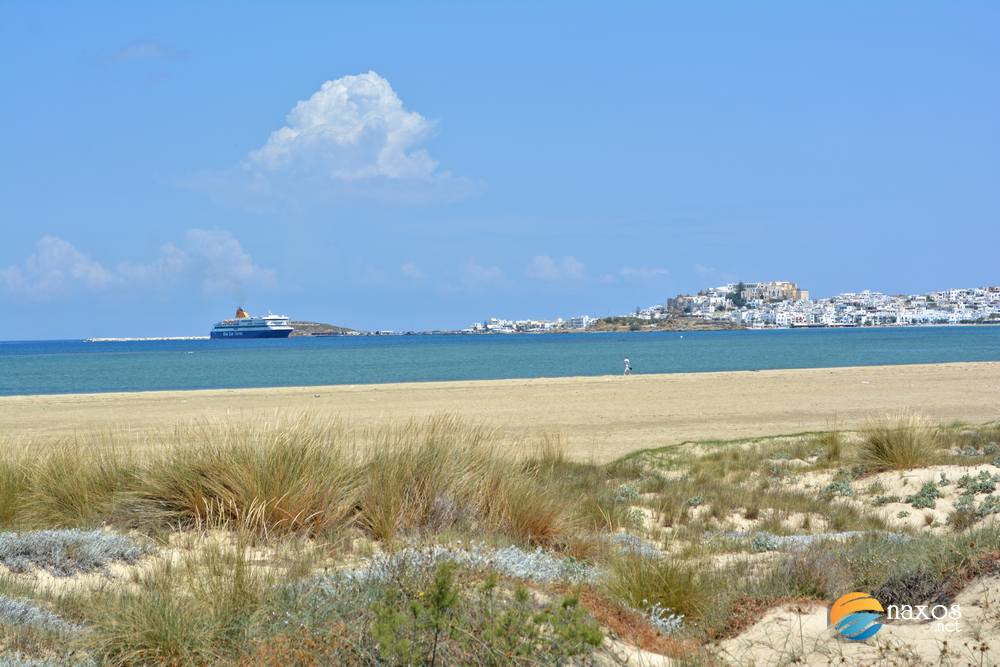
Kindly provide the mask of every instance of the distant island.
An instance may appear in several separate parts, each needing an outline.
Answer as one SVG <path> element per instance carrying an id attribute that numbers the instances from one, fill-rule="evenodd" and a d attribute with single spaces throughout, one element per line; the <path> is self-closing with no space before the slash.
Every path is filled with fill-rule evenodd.
<path id="1" fill-rule="evenodd" d="M 331 324 L 325 323 L 306 321 L 291 321 L 290 324 L 294 329 L 291 335 L 292 337 L 305 336 L 329 336 L 352 335 L 362 335 L 362 332 L 352 329 Z"/>

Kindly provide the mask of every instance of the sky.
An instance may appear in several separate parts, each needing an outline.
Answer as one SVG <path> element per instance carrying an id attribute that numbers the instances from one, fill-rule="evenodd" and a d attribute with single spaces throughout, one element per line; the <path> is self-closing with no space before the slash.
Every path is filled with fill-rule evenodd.
<path id="1" fill-rule="evenodd" d="M 794 280 L 817 297 L 864 289 L 911 293 L 1000 283 L 1000 39 L 1000 4 L 992 2 L 522 2 L 42 3 L 5 1 L 0 7 L 0 306 L 6 316 L 0 339 L 42 339 L 99 336 L 201 335 L 238 306 L 363 329 L 460 328 L 489 317 L 540 318 L 618 314 L 729 281 Z"/>

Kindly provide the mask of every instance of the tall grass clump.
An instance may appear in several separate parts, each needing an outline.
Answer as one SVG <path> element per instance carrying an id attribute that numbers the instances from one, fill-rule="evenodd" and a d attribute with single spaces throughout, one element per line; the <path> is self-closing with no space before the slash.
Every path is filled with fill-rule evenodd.
<path id="1" fill-rule="evenodd" d="M 171 435 L 142 436 L 142 443 L 124 443 L 119 435 L 111 434 L 32 448 L 0 460 L 0 524 L 18 528 L 93 527 L 105 525 L 155 532 L 170 530 L 235 529 L 254 534 L 257 539 L 292 534 L 329 539 L 346 527 L 358 527 L 377 540 L 390 542 L 401 536 L 426 535 L 452 530 L 501 535 L 523 543 L 559 549 L 578 537 L 577 508 L 585 490 L 563 479 L 562 470 L 570 468 L 556 439 L 545 441 L 538 456 L 526 458 L 496 431 L 445 416 L 362 430 L 301 415 L 272 420 L 205 422 L 179 428 Z"/>
<path id="2" fill-rule="evenodd" d="M 140 482 L 125 501 L 123 518 L 140 526 L 200 528 L 225 527 L 251 531 L 258 535 L 297 533 L 316 535 L 333 532 L 351 520 L 357 502 L 358 468 L 347 445 L 344 429 L 336 423 L 319 423 L 305 417 L 269 424 L 202 425 L 178 434 L 179 443 L 145 463 Z"/>
<path id="3" fill-rule="evenodd" d="M 118 494 L 135 484 L 138 468 L 133 454 L 120 443 L 115 436 L 108 434 L 87 439 L 60 442 L 32 458 L 23 460 L 25 487 L 22 491 L 18 513 L 24 527 L 43 528 L 93 527 L 102 524 L 112 512 Z"/>
<path id="4" fill-rule="evenodd" d="M 520 462 L 503 450 L 504 442 L 495 430 L 469 425 L 450 417 L 439 417 L 421 422 L 414 421 L 373 434 L 362 476 L 359 522 L 375 539 L 391 541 L 401 534 L 427 533 L 451 528 L 484 530 L 503 534 L 523 542 L 545 546 L 560 546 L 571 531 L 572 504 L 557 484 L 551 484 L 542 469 L 552 464 L 551 458 L 539 463 Z"/>
<path id="5" fill-rule="evenodd" d="M 451 418 L 436 418 L 424 422 L 410 421 L 403 425 L 381 429 L 370 434 L 371 443 L 364 467 L 360 507 L 360 523 L 377 539 L 391 541 L 400 533 L 445 528 L 461 522 L 477 509 L 479 488 L 482 479 L 499 460 L 495 432 L 483 428 L 469 427 Z"/>
<path id="6" fill-rule="evenodd" d="M 492 480 L 487 480 L 480 492 L 480 503 L 484 527 L 524 543 L 551 548 L 562 549 L 577 541 L 580 525 L 576 517 L 575 504 L 563 488 L 545 483 L 532 472 L 514 469 L 504 476 L 502 469 L 493 471 Z"/>
<path id="7" fill-rule="evenodd" d="M 902 411 L 897 413 L 870 419 L 861 430 L 862 440 L 859 451 L 860 463 L 870 470 L 875 471 L 907 469 L 927 465 L 932 462 L 938 447 L 938 429 L 925 418 L 910 411 Z"/>
<path id="8" fill-rule="evenodd" d="M 615 559 L 611 564 L 610 574 L 607 585 L 610 592 L 633 608 L 640 609 L 650 609 L 655 605 L 687 619 L 699 619 L 705 617 L 713 598 L 713 591 L 706 576 L 701 576 L 693 567 L 670 559 L 649 557 L 636 553 L 626 553 Z"/>
<path id="9" fill-rule="evenodd" d="M 26 487 L 26 481 L 23 469 L 16 460 L 1 458 L 0 463 L 0 529 L 15 526 L 20 504 Z"/>
<path id="10" fill-rule="evenodd" d="M 241 538 L 236 544 L 213 544 L 177 563 L 167 562 L 143 576 L 135 585 L 97 591 L 91 596 L 89 613 L 91 631 L 81 637 L 81 644 L 103 664 L 126 665 L 169 664 L 174 665 L 213 664 L 234 653 L 249 642 L 252 622 L 280 579 L 273 570 L 254 565 L 249 556 L 248 543 Z"/>
<path id="11" fill-rule="evenodd" d="M 837 462 L 841 460 L 845 444 L 844 436 L 839 426 L 836 415 L 831 422 L 829 430 L 818 435 L 817 442 L 823 449 L 823 458 L 828 462 Z"/>

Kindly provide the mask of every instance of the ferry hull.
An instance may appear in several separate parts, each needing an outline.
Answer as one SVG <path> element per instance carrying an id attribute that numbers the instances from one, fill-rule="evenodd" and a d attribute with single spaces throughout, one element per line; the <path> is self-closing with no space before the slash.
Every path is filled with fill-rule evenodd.
<path id="1" fill-rule="evenodd" d="M 210 339 L 247 339 L 270 338 L 288 338 L 292 330 L 264 330 L 252 331 L 231 330 L 223 331 L 212 331 L 210 335 Z"/>

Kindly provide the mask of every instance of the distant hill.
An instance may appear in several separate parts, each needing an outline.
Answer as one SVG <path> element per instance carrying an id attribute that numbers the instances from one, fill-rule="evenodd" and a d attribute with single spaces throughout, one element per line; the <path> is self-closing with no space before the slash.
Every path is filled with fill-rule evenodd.
<path id="1" fill-rule="evenodd" d="M 342 335 L 354 333 L 354 330 L 347 328 L 325 323 L 301 321 L 293 321 L 290 323 L 294 330 L 291 336 L 319 336 Z"/>

